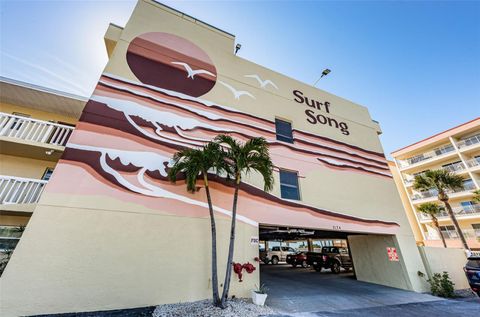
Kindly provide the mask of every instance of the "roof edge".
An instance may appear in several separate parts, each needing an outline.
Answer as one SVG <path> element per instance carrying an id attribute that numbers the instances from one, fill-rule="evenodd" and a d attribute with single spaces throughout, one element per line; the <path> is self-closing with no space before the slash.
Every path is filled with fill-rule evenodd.
<path id="1" fill-rule="evenodd" d="M 71 99 L 73 99 L 84 102 L 88 101 L 89 97 L 81 96 L 66 92 L 46 87 L 14 79 L 1 76 L 0 77 L 0 82 L 14 85 L 43 92 L 52 94 Z"/>
<path id="2" fill-rule="evenodd" d="M 477 120 L 480 120 L 480 117 L 477 117 L 469 121 L 458 125 L 451 128 L 435 134 L 429 137 L 425 138 L 421 140 L 406 146 L 405 146 L 390 153 L 393 156 L 395 152 L 396 153 L 408 148 L 409 147 L 413 146 L 433 138 L 442 134 L 461 127 L 465 125 L 469 124 Z"/>

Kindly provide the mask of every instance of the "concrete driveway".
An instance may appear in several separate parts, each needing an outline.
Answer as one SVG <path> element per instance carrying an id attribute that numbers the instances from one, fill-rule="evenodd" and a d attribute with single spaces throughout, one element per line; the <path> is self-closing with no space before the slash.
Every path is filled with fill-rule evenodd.
<path id="1" fill-rule="evenodd" d="M 288 265 L 262 265 L 260 269 L 262 282 L 269 288 L 266 304 L 284 314 L 318 312 L 335 312 L 340 310 L 357 309 L 421 302 L 437 301 L 442 300 L 437 297 L 359 281 L 355 280 L 352 273 L 343 273 L 336 275 L 327 270 L 320 273 L 312 269 L 294 268 Z"/>

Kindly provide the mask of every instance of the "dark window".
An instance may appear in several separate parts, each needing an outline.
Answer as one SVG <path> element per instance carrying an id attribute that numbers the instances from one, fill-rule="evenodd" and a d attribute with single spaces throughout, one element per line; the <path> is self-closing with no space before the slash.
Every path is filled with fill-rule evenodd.
<path id="1" fill-rule="evenodd" d="M 280 181 L 281 197 L 283 198 L 295 200 L 299 200 L 300 199 L 298 182 L 298 177 L 297 172 L 292 172 L 288 171 L 280 170 Z"/>
<path id="2" fill-rule="evenodd" d="M 53 168 L 47 168 L 44 173 L 42 177 L 42 180 L 44 180 L 48 181 L 50 178 L 53 172 Z"/>
<path id="3" fill-rule="evenodd" d="M 291 123 L 277 119 L 275 120 L 276 134 L 276 139 L 282 141 L 290 143 L 293 143 L 293 139 Z"/>
<path id="4" fill-rule="evenodd" d="M 272 247 L 272 251 L 280 251 L 280 247 Z"/>

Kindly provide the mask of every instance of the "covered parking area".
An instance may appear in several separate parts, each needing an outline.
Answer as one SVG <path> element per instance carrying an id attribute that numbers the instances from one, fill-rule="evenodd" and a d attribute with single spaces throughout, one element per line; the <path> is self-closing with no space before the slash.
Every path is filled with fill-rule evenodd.
<path id="1" fill-rule="evenodd" d="M 321 252 L 322 246 L 331 245 L 348 248 L 353 261 L 353 270 L 348 271 L 343 270 L 338 274 L 332 273 L 330 269 L 324 269 L 320 272 L 315 271 L 312 267 L 303 268 L 299 265 L 295 268 L 283 262 L 277 265 L 267 264 L 262 264 L 260 268 L 260 282 L 268 288 L 267 304 L 287 314 L 342 310 L 394 305 L 438 300 L 437 297 L 382 285 L 357 280 L 354 264 L 359 262 L 362 270 L 365 261 L 370 261 L 374 266 L 377 261 L 368 246 L 368 235 L 360 233 L 320 230 L 305 228 L 265 225 L 260 225 L 259 236 L 262 246 L 269 248 L 273 246 L 290 246 L 305 252 L 310 251 Z M 353 241 L 353 253 L 349 247 L 349 241 Z M 373 237 L 374 241 L 382 237 L 378 235 Z M 384 270 L 383 264 L 377 269 Z M 367 253 L 362 255 L 361 251 Z"/>

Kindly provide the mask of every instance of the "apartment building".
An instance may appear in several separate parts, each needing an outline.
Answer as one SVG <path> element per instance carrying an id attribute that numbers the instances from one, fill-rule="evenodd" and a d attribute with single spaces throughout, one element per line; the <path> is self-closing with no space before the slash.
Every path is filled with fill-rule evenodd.
<path id="1" fill-rule="evenodd" d="M 480 117 L 471 121 L 445 131 L 391 153 L 396 163 L 392 167 L 394 177 L 398 175 L 397 187 L 403 200 L 407 215 L 410 220 L 418 244 L 423 244 L 427 246 L 443 246 L 438 232 L 434 227 L 430 217 L 417 211 L 419 205 L 426 202 L 436 202 L 442 205 L 437 199 L 437 192 L 433 190 L 423 192 L 413 189 L 414 176 L 423 174 L 426 170 L 444 169 L 464 177 L 463 188 L 449 193 L 450 202 L 469 246 L 473 250 L 480 250 L 480 205 L 472 200 L 473 191 L 480 188 Z M 445 237 L 448 247 L 462 247 L 458 235 L 447 213 L 443 212 L 438 218 L 441 230 L 441 234 Z"/>
<path id="2" fill-rule="evenodd" d="M 84 98 L 70 94 L 6 78 L 0 76 L 0 224 L 0 251 L 14 249 L 39 200 L 41 195 L 53 172 L 86 102 Z"/>

